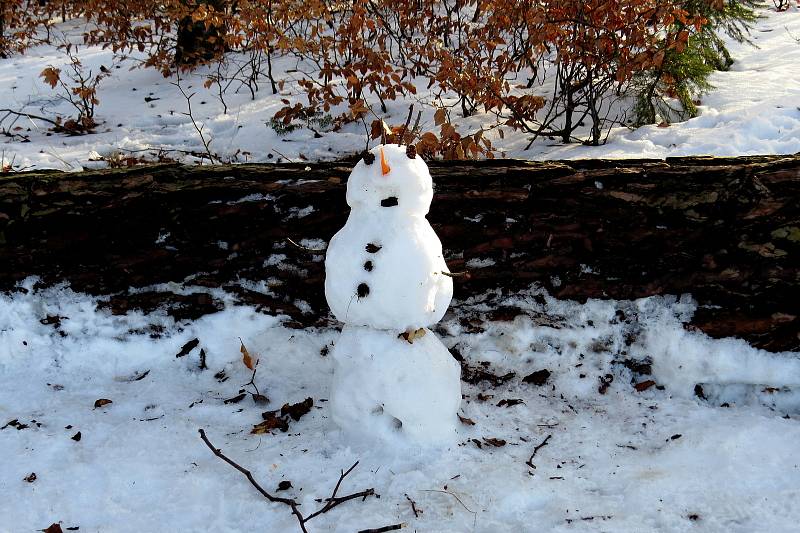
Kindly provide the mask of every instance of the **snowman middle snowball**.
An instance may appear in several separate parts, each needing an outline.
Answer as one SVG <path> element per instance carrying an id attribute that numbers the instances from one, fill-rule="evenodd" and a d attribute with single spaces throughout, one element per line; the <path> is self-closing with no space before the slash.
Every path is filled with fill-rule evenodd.
<path id="1" fill-rule="evenodd" d="M 441 242 L 425 217 L 429 210 L 433 194 L 432 181 L 427 166 L 420 157 L 409 158 L 405 148 L 397 145 L 386 145 L 375 148 L 355 166 L 348 180 L 346 198 L 351 211 L 345 225 L 332 239 L 327 249 L 325 290 L 328 303 L 337 319 L 349 325 L 398 330 L 423 327 L 439 322 L 452 300 L 453 284 L 443 257 Z"/>

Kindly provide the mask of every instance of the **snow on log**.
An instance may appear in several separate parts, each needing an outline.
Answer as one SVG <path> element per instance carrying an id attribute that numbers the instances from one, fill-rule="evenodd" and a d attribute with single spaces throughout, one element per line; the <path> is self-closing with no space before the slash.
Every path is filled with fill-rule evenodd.
<path id="1" fill-rule="evenodd" d="M 734 158 L 688 157 L 663 160 L 597 160 L 542 162 L 499 160 L 429 163 L 435 186 L 434 210 L 427 216 L 445 246 L 445 259 L 454 276 L 456 298 L 460 300 L 492 289 L 519 290 L 537 281 L 556 297 L 582 300 L 589 298 L 632 299 L 657 294 L 692 294 L 701 304 L 691 324 L 714 337 L 739 336 L 764 349 L 800 350 L 800 154 L 792 156 L 757 156 Z M 324 291 L 324 246 L 349 214 L 344 199 L 345 181 L 355 161 L 337 163 L 215 166 L 162 165 L 71 173 L 48 171 L 0 175 L 0 290 L 7 290 L 29 275 L 40 276 L 44 283 L 69 282 L 75 290 L 114 295 L 107 304 L 115 313 L 167 305 L 176 318 L 190 318 L 219 309 L 221 303 L 203 292 L 128 291 L 167 282 L 226 289 L 238 299 L 293 318 L 301 325 L 329 321 Z"/>

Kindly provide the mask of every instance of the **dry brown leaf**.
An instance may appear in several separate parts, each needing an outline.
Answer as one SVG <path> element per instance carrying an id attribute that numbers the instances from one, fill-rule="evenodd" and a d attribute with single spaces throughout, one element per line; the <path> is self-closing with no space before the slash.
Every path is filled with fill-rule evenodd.
<path id="1" fill-rule="evenodd" d="M 370 135 L 371 139 L 376 139 L 381 137 L 383 130 L 382 124 L 382 120 L 376 119 L 371 122 L 370 129 Z"/>
<path id="2" fill-rule="evenodd" d="M 655 385 L 656 385 L 656 382 L 652 380 L 647 380 L 642 382 L 641 382 L 634 385 L 635 390 L 639 392 L 642 392 L 650 388 Z"/>
<path id="3" fill-rule="evenodd" d="M 269 434 L 272 430 L 277 429 L 284 432 L 288 431 L 288 421 L 286 416 L 279 416 L 277 411 L 270 411 L 262 414 L 262 418 L 266 419 L 262 422 L 253 426 L 251 430 L 251 434 Z"/>
<path id="4" fill-rule="evenodd" d="M 420 328 L 415 330 L 410 330 L 400 334 L 397 338 L 402 338 L 408 342 L 409 344 L 413 344 L 414 340 L 418 339 L 424 336 L 426 332 L 424 328 Z"/>
<path id="5" fill-rule="evenodd" d="M 94 407 L 95 409 L 113 403 L 111 399 L 100 398 L 102 399 L 97 399 L 94 403 Z"/>
<path id="6" fill-rule="evenodd" d="M 466 425 L 473 426 L 475 425 L 475 423 L 472 419 L 465 417 L 464 417 L 459 414 L 457 414 L 458 418 L 460 422 Z"/>
<path id="7" fill-rule="evenodd" d="M 39 75 L 44 78 L 45 83 L 50 84 L 51 88 L 55 88 L 59 80 L 61 70 L 53 67 L 46 67 Z"/>
<path id="8" fill-rule="evenodd" d="M 248 369 L 252 370 L 255 368 L 256 360 L 252 357 L 243 343 L 240 338 L 240 350 L 242 354 L 242 360 L 244 364 Z"/>
<path id="9" fill-rule="evenodd" d="M 532 373 L 524 377 L 522 381 L 526 383 L 530 383 L 535 385 L 540 386 L 544 385 L 550 377 L 551 373 L 548 369 L 543 369 Z"/>
<path id="10" fill-rule="evenodd" d="M 313 406 L 313 399 L 309 397 L 304 400 L 304 401 L 293 404 L 284 404 L 280 409 L 281 416 L 289 416 L 296 421 L 309 412 Z"/>
<path id="11" fill-rule="evenodd" d="M 447 121 L 446 111 L 445 108 L 438 108 L 434 114 L 434 122 L 436 126 L 439 126 Z"/>

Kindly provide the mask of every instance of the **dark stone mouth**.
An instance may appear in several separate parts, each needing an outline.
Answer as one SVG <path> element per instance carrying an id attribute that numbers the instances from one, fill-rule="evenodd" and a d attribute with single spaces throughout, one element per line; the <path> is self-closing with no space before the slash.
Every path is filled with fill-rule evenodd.
<path id="1" fill-rule="evenodd" d="M 368 243 L 365 248 L 368 253 L 377 253 L 382 247 L 382 246 L 372 243 Z"/>
<path id="2" fill-rule="evenodd" d="M 398 205 L 398 201 L 397 197 L 392 196 L 381 200 L 381 206 L 384 207 L 393 207 Z"/>

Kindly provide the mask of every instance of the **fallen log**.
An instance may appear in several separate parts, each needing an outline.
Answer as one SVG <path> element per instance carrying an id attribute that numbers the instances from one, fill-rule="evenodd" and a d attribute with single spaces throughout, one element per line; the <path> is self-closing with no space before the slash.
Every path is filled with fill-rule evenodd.
<path id="1" fill-rule="evenodd" d="M 450 270 L 467 274 L 455 277 L 456 293 L 460 299 L 492 289 L 517 290 L 538 282 L 558 298 L 602 298 L 631 299 L 658 294 L 691 293 L 701 304 L 692 324 L 713 336 L 738 336 L 769 350 L 800 350 L 800 154 L 733 158 L 688 157 L 663 160 L 598 160 L 543 162 L 499 160 L 429 163 L 437 191 L 429 218 L 445 246 Z M 314 164 L 187 166 L 171 164 L 76 173 L 38 172 L 0 174 L 0 290 L 8 290 L 27 276 L 38 275 L 45 284 L 68 281 L 75 290 L 116 295 L 107 303 L 115 313 L 134 308 L 153 309 L 164 303 L 179 307 L 183 319 L 219 309 L 207 294 L 170 295 L 155 291 L 128 291 L 168 282 L 228 289 L 238 299 L 307 323 L 327 319 L 323 290 L 324 245 L 343 224 L 348 213 L 343 191 L 353 161 Z M 240 280 L 265 281 L 273 294 L 242 284 Z"/>

